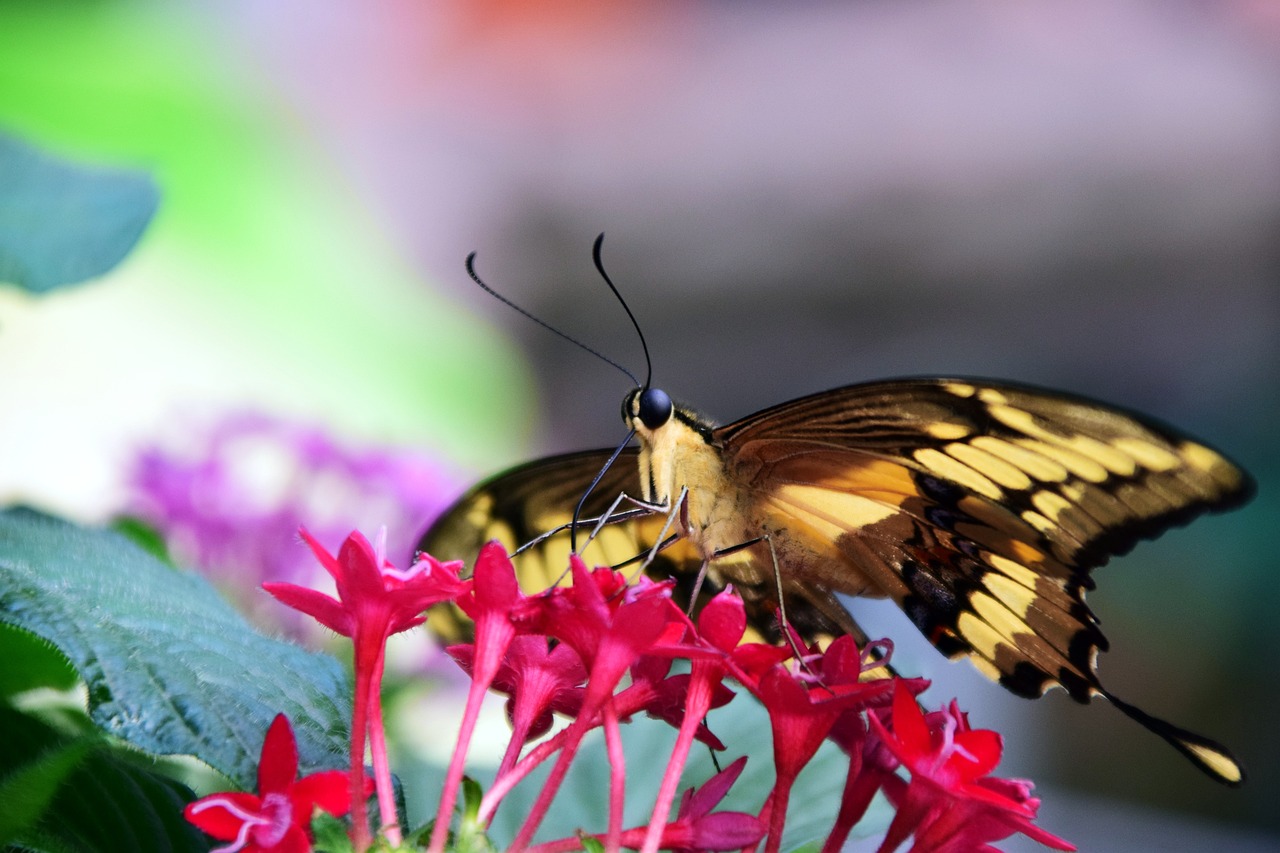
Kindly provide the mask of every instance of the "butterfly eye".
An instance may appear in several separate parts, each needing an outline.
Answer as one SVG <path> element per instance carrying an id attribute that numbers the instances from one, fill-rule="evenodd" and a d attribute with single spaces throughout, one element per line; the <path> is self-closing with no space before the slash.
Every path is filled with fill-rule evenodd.
<path id="1" fill-rule="evenodd" d="M 659 389 L 648 389 L 639 394 L 638 417 L 647 429 L 654 430 L 664 425 L 671 417 L 673 410 L 673 404 L 669 396 L 663 391 Z"/>

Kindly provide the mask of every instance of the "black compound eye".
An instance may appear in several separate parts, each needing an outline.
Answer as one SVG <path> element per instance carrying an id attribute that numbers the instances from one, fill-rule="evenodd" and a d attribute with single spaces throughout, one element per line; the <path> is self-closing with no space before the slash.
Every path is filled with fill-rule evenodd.
<path id="1" fill-rule="evenodd" d="M 640 393 L 639 397 L 638 414 L 640 420 L 647 429 L 654 430 L 664 425 L 670 418 L 673 412 L 673 404 L 671 398 L 663 391 L 659 389 L 647 389 Z"/>

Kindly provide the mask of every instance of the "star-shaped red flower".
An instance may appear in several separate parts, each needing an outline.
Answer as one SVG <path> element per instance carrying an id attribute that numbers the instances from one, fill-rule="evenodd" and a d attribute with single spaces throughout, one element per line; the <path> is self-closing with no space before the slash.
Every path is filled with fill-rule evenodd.
<path id="1" fill-rule="evenodd" d="M 280 713 L 273 721 L 264 740 L 258 770 L 258 793 L 227 792 L 210 795 L 189 804 L 183 812 L 187 820 L 214 838 L 232 843 L 216 849 L 216 853 L 308 853 L 312 850 L 310 822 L 317 807 L 337 817 L 346 814 L 350 807 L 348 779 L 344 771 L 323 771 L 297 779 L 298 755 L 295 739 L 287 717 Z M 367 794 L 372 788 L 372 780 L 366 780 Z"/>

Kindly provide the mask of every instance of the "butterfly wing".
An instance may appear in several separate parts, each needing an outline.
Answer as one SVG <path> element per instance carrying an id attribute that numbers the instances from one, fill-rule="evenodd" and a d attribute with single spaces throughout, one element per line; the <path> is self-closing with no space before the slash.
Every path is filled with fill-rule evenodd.
<path id="1" fill-rule="evenodd" d="M 1138 542 L 1206 511 L 1227 508 L 1248 499 L 1253 484 L 1242 471 L 1215 451 L 1145 418 L 1081 398 L 1025 387 L 968 380 L 920 379 L 851 386 L 783 404 L 717 430 L 727 466 L 754 493 L 759 512 L 780 530 L 823 531 L 847 567 L 896 601 L 933 644 L 951 657 L 969 656 L 982 671 L 1017 694 L 1034 697 L 1059 684 L 1080 702 L 1100 693 L 1165 738 L 1218 778 L 1234 783 L 1242 778 L 1238 765 L 1218 745 L 1153 718 L 1116 699 L 1099 685 L 1095 670 L 1096 653 L 1108 646 L 1083 596 L 1093 585 L 1088 571 Z M 831 574 L 814 579 L 819 586 L 839 588 Z"/>
<path id="2" fill-rule="evenodd" d="M 474 486 L 432 524 L 419 543 L 419 549 L 441 560 L 460 559 L 471 562 L 485 542 L 496 538 L 511 552 L 535 540 L 539 541 L 512 558 L 522 587 L 531 593 L 567 580 L 571 539 L 568 529 L 578 502 L 614 452 L 613 448 L 554 456 L 526 463 Z M 583 506 L 577 537 L 581 556 L 588 565 L 618 565 L 648 552 L 656 542 L 666 518 L 657 514 L 639 514 L 606 524 L 588 545 L 583 547 L 596 519 L 608 511 L 616 498 L 624 493 L 637 498 L 641 494 L 636 448 L 626 448 L 608 469 Z M 660 576 L 694 577 L 702 561 L 687 543 L 677 542 L 657 555 L 649 571 Z M 471 624 L 455 610 L 438 607 L 429 620 L 433 630 L 448 641 L 469 637 Z M 617 513 L 636 509 L 625 502 L 616 507 Z"/>
<path id="3" fill-rule="evenodd" d="M 1246 500 L 1252 485 L 1240 470 L 1213 450 L 1142 418 L 1088 400 L 1030 388 L 960 380 L 926 379 L 865 384 L 826 392 L 769 409 L 716 431 L 727 462 L 781 515 L 793 514 L 797 524 L 811 526 L 844 517 L 853 519 L 833 532 L 842 553 L 882 591 L 896 600 L 930 640 L 950 655 L 966 654 L 1020 695 L 1038 695 L 1056 683 L 1082 699 L 1096 686 L 1091 676 L 1094 653 L 1107 645 L 1082 597 L 1092 585 L 1088 571 L 1144 539 L 1211 509 L 1220 509 Z"/>

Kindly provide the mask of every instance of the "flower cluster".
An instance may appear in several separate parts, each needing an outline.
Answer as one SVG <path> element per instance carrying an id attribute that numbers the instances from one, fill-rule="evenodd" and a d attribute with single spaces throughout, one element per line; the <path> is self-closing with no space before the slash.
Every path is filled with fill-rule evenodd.
<path id="1" fill-rule="evenodd" d="M 469 819 L 482 832 L 507 794 L 536 768 L 550 761 L 550 774 L 507 849 L 553 853 L 584 848 L 693 851 L 754 849 L 779 850 L 791 790 L 798 774 L 826 739 L 840 746 L 849 759 L 841 806 L 823 851 L 837 851 L 880 790 L 897 810 L 879 851 L 889 853 L 910 839 L 912 852 L 993 851 L 989 844 L 1019 832 L 1058 850 L 1074 847 L 1032 824 L 1038 805 L 1026 782 L 992 778 L 1003 747 L 996 732 L 972 729 L 956 706 L 925 714 L 916 699 L 926 682 L 893 676 L 886 667 L 892 646 L 883 641 L 860 649 L 846 636 L 825 648 L 743 643 L 747 622 L 742 602 L 729 590 L 707 604 L 694 622 L 673 603 L 669 582 L 628 581 L 620 573 L 571 558 L 572 584 L 529 596 L 520 591 L 510 559 L 496 542 L 483 547 L 470 580 L 459 578 L 459 563 L 441 563 L 424 554 L 407 572 L 388 563 L 382 547 L 353 532 L 334 558 L 304 532 L 304 538 L 338 585 L 338 600 L 291 584 L 266 584 L 272 595 L 354 641 L 356 693 L 346 800 L 322 801 L 288 793 L 310 787 L 306 778 L 289 789 L 278 767 L 260 787 L 262 795 L 216 795 L 189 807 L 190 819 L 213 831 L 199 816 L 220 803 L 219 837 L 239 840 L 223 850 L 302 850 L 311 803 L 337 814 L 350 800 L 352 848 L 363 853 L 375 839 L 366 808 L 365 748 L 371 747 L 382 838 L 393 847 L 405 841 L 395 815 L 378 697 L 386 638 L 422 622 L 425 607 L 451 600 L 475 622 L 475 641 L 447 650 L 472 679 L 462 725 L 427 850 L 450 850 L 452 817 L 481 701 L 489 689 L 505 694 L 513 735 L 494 782 Z M 736 689 L 753 695 L 770 714 L 775 784 L 755 813 L 716 810 L 742 770 L 746 757 L 737 759 L 702 785 L 676 798 L 682 772 L 695 740 L 719 751 L 726 748 L 706 725 L 707 712 L 734 699 Z M 589 731 L 602 728 L 610 774 L 605 826 L 593 834 L 535 843 L 533 839 Z M 625 765 L 620 744 L 619 725 L 642 713 L 673 725 L 678 734 L 648 823 L 624 827 Z M 548 737 L 554 713 L 569 718 L 568 725 Z M 270 846 L 266 837 L 292 839 L 291 846 Z"/>
<path id="2" fill-rule="evenodd" d="M 239 412 L 207 424 L 184 423 L 183 440 L 145 447 L 136 454 L 130 467 L 128 511 L 160 531 L 180 562 L 196 567 L 216 581 L 246 611 L 275 627 L 281 624 L 279 607 L 265 613 L 258 587 L 264 581 L 289 581 L 310 586 L 320 579 L 314 559 L 298 548 L 295 533 L 304 521 L 323 541 L 339 541 L 354 525 L 388 524 L 391 530 L 412 532 L 437 515 L 463 484 L 438 461 L 417 449 L 358 445 L 339 441 L 323 429 L 254 412 Z M 409 553 L 416 539 L 391 542 L 393 553 Z M 284 621 L 286 630 L 304 626 Z"/>

